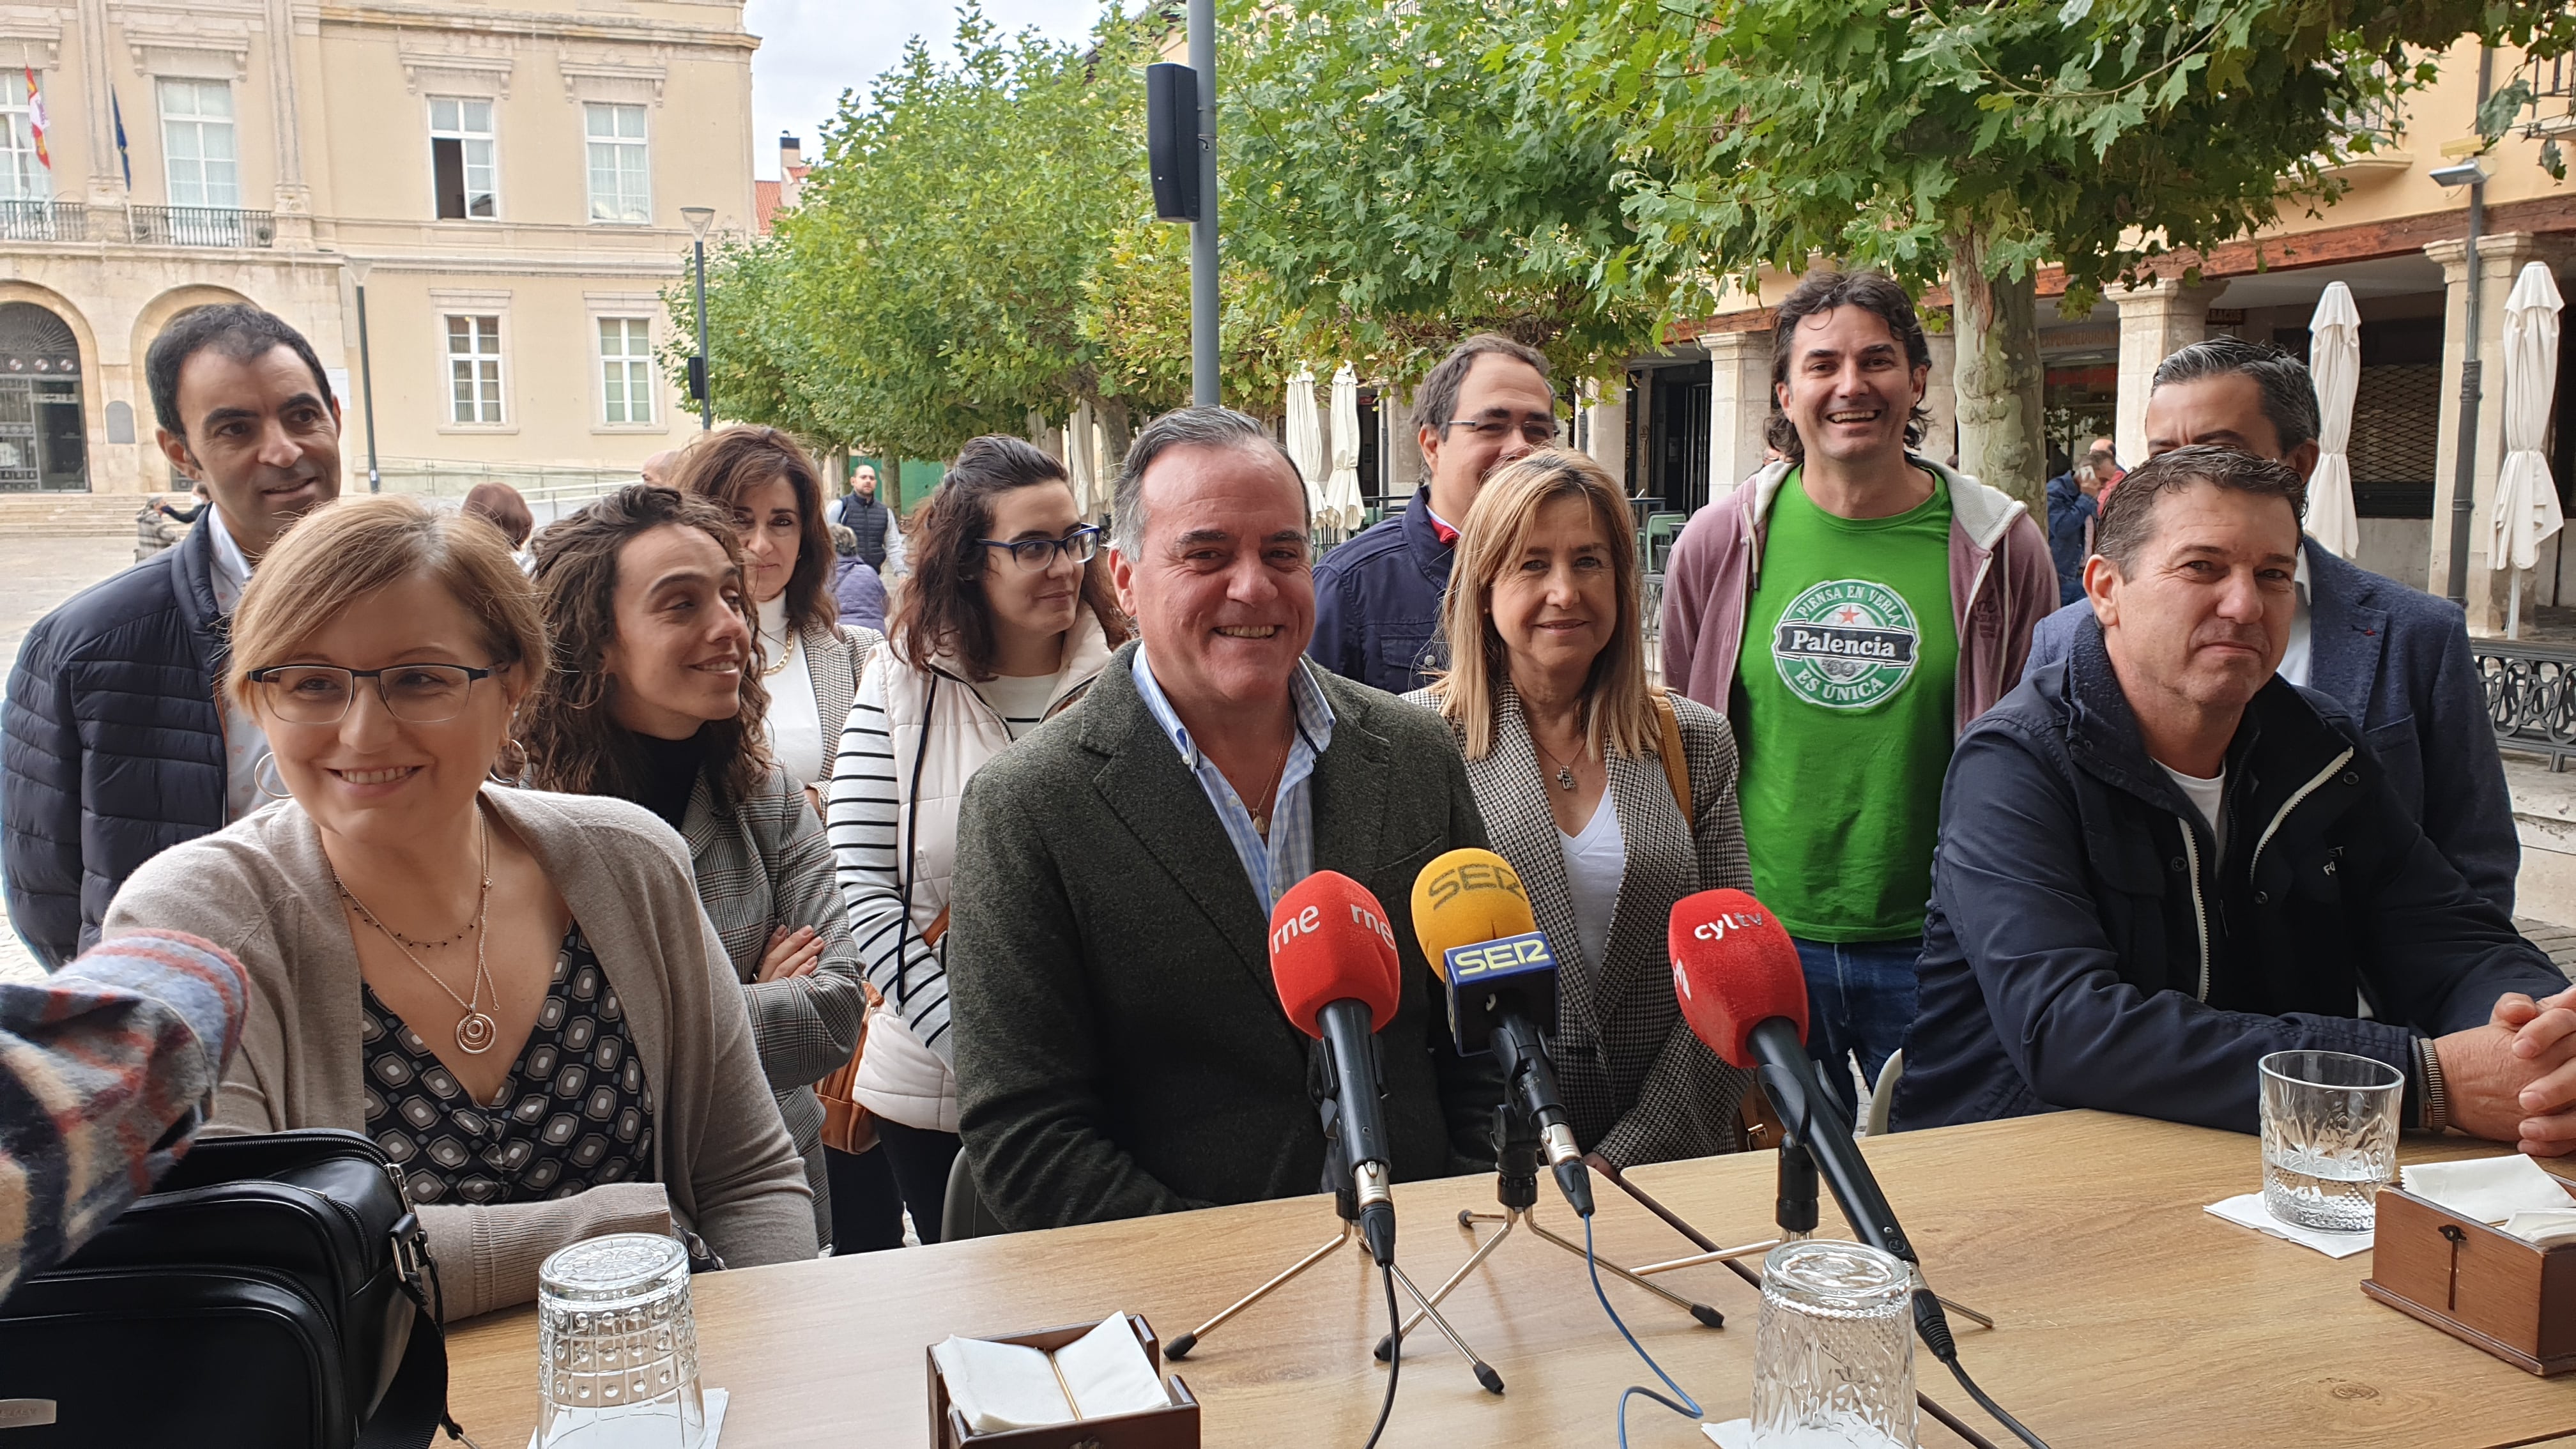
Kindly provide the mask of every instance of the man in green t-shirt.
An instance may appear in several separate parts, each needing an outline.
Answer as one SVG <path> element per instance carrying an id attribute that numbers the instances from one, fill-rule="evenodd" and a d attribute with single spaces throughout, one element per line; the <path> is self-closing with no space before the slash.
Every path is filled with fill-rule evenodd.
<path id="1" fill-rule="evenodd" d="M 2056 606 L 2057 587 L 2045 535 L 2021 502 L 1910 452 L 1921 439 L 1930 352 L 1909 297 L 1883 274 L 1818 272 L 1801 283 L 1775 312 L 1771 444 L 1784 456 L 1690 520 L 1668 565 L 1663 626 L 1666 682 L 1729 716 L 1741 747 L 1740 802 L 1756 890 L 1795 938 L 1808 979 L 1809 1049 L 1856 1116 L 1849 1059 L 1873 1082 L 1909 1030 L 1943 776 L 1957 731 L 2017 683 L 2035 624 Z"/>

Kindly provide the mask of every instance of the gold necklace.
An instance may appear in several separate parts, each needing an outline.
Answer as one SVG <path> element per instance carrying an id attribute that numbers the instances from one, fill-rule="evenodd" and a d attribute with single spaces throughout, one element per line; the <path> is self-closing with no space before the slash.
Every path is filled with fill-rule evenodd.
<path id="1" fill-rule="evenodd" d="M 1262 798 L 1262 808 L 1249 812 L 1256 830 L 1266 841 L 1271 820 L 1270 809 L 1275 803 L 1275 798 L 1284 778 L 1284 769 L 1298 735 L 1292 720 L 1292 728 Z"/>
<path id="2" fill-rule="evenodd" d="M 762 673 L 764 678 L 774 677 L 783 672 L 794 659 L 797 645 L 796 637 L 791 630 L 781 641 L 775 663 L 764 666 Z M 764 645 L 768 644 L 769 636 L 764 633 L 760 636 Z"/>
<path id="3" fill-rule="evenodd" d="M 392 931 L 342 882 L 333 866 L 335 886 L 365 922 L 393 941 L 398 951 L 455 1002 L 462 1013 L 454 1036 L 460 1049 L 476 1057 L 490 1050 L 497 1040 L 497 1023 L 480 1005 L 485 987 L 491 984 L 495 1008 L 499 1004 L 497 986 L 491 983 L 486 963 L 488 901 L 490 884 L 488 823 L 477 804 L 482 875 L 473 930 L 477 937 L 477 955 L 470 999 L 459 996 L 403 944 L 404 939 Z"/>

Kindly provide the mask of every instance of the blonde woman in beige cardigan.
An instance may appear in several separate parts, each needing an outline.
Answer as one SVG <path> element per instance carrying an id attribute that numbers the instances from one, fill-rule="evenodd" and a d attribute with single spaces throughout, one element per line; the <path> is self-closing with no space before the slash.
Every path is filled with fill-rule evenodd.
<path id="1" fill-rule="evenodd" d="M 623 802 L 502 789 L 486 783 L 546 645 L 530 587 L 492 531 L 409 499 L 383 496 L 317 510 L 265 560 L 237 611 L 226 687 L 258 717 L 273 753 L 259 777 L 276 802 L 223 831 L 167 850 L 131 877 L 109 909 L 105 933 L 181 926 L 232 950 L 252 974 L 252 1003 L 241 1050 L 220 1086 L 212 1131 L 239 1133 L 326 1126 L 365 1132 L 395 1161 L 427 1229 L 448 1320 L 532 1300 L 538 1263 L 555 1248 L 607 1230 L 679 1231 L 702 1263 L 741 1266 L 811 1257 L 816 1245 L 809 1188 L 758 1064 L 740 990 L 698 901 L 681 843 L 648 812 Z"/>

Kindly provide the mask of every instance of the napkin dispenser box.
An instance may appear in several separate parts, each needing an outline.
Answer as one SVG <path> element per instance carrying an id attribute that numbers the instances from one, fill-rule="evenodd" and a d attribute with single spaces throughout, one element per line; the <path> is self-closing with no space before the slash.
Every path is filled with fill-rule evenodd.
<path id="1" fill-rule="evenodd" d="M 2533 1374 L 2549 1376 L 2576 1370 L 2576 1242 L 2544 1248 L 2392 1186 L 2377 1194 L 2372 1273 L 2361 1285 L 2363 1293 Z"/>
<path id="2" fill-rule="evenodd" d="M 980 1434 L 971 1432 L 963 1415 L 952 1407 L 943 1374 L 925 1347 L 931 1420 L 937 1449 L 1200 1449 L 1200 1406 L 1177 1373 L 1164 1381 L 1173 1401 L 1171 1407 L 1054 1425 Z M 990 1341 L 1031 1347 L 1050 1353 L 1078 1341 L 1099 1325 L 1086 1323 L 1008 1336 L 987 1336 Z M 1146 1318 L 1130 1313 L 1126 1318 L 1160 1379 L 1162 1366 L 1158 1340 Z"/>

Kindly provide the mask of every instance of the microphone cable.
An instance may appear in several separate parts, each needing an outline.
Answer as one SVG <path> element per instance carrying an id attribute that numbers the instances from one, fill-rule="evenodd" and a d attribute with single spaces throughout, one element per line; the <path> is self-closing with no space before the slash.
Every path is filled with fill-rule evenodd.
<path id="1" fill-rule="evenodd" d="M 1388 1306 L 1390 1327 L 1388 1356 L 1389 1376 L 1380 1415 L 1364 1449 L 1375 1449 L 1388 1422 L 1395 1399 L 1401 1358 L 1401 1317 L 1395 1289 L 1393 1264 L 1380 1265 Z"/>
<path id="2" fill-rule="evenodd" d="M 1913 1294 L 1913 1309 L 1917 1331 L 1936 1359 L 1946 1366 L 1975 1402 L 2031 1449 L 2049 1449 L 2048 1445 L 2005 1410 L 1972 1379 L 1960 1361 L 1952 1333 L 1938 1299 L 1928 1287 L 1918 1285 Z"/>
<path id="3" fill-rule="evenodd" d="M 1678 1398 L 1678 1402 L 1646 1387 L 1633 1385 L 1622 1391 L 1617 1408 L 1618 1441 L 1622 1449 L 1627 1449 L 1625 1415 L 1628 1399 L 1641 1395 L 1695 1421 L 1705 1419 L 1705 1411 L 1640 1345 L 1608 1300 L 1600 1280 L 1594 1248 L 1593 1218 L 1587 1214 L 1583 1219 L 1586 1237 L 1585 1247 L 1587 1267 L 1597 1297 L 1611 1322 L 1635 1353 Z"/>

